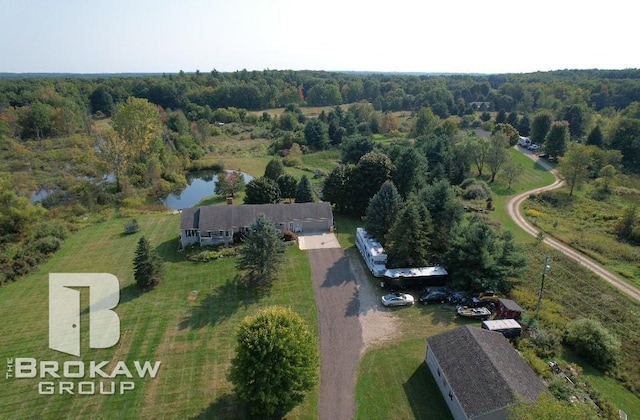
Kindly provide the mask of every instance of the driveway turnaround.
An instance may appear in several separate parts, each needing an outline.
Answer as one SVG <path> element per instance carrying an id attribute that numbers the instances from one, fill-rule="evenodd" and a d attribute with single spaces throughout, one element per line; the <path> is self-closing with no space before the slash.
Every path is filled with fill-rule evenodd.
<path id="1" fill-rule="evenodd" d="M 322 248 L 308 250 L 313 279 L 313 287 L 318 310 L 320 353 L 320 384 L 318 404 L 320 420 L 351 420 L 355 414 L 355 402 L 354 395 L 357 370 L 361 351 L 364 347 L 361 324 L 358 317 L 360 309 L 357 285 L 350 268 L 350 263 L 343 249 L 339 248 Z"/>

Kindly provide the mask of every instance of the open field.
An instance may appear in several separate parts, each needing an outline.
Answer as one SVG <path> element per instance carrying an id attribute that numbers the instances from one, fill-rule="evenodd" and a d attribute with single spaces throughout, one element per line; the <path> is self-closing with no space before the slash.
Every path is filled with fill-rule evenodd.
<path id="1" fill-rule="evenodd" d="M 623 193 L 605 194 L 595 194 L 593 186 L 587 186 L 584 191 L 575 192 L 573 197 L 568 197 L 568 188 L 564 187 L 552 195 L 557 203 L 541 200 L 526 200 L 523 205 L 523 211 L 528 220 L 544 232 L 582 252 L 640 289 L 640 251 L 638 247 L 618 240 L 614 231 L 614 227 L 626 206 L 637 206 L 640 202 L 640 191 L 626 188 L 624 192 L 635 191 L 628 194 Z"/>
<path id="2" fill-rule="evenodd" d="M 26 413 L 35 418 L 182 418 L 243 418 L 244 410 L 233 400 L 231 386 L 226 377 L 234 346 L 233 334 L 235 327 L 242 318 L 267 305 L 289 305 L 304 318 L 313 332 L 317 334 L 317 315 L 307 254 L 293 246 L 288 249 L 286 266 L 281 279 L 274 284 L 271 294 L 262 296 L 235 284 L 235 259 L 222 259 L 208 263 L 187 262 L 177 250 L 177 232 L 180 216 L 155 213 L 138 217 L 141 227 L 140 233 L 126 236 L 122 234 L 123 219 L 115 219 L 78 231 L 67 240 L 60 251 L 34 274 L 0 289 L 0 315 L 4 321 L 0 334 L 1 364 L 4 377 L 7 358 L 25 357 L 62 362 L 76 359 L 48 349 L 48 272 L 108 272 L 119 277 L 121 288 L 120 303 L 115 310 L 121 321 L 121 338 L 114 347 L 106 349 L 89 349 L 87 334 L 82 333 L 82 360 L 112 361 L 161 361 L 161 366 L 157 378 L 133 379 L 136 389 L 123 395 L 102 396 L 54 395 L 38 395 L 38 379 L 3 379 L 0 388 L 1 418 L 24 418 Z M 165 261 L 166 274 L 164 280 L 155 290 L 142 294 L 137 291 L 132 278 L 132 261 L 137 241 L 141 235 L 146 236 Z M 317 391 L 312 391 L 303 404 L 289 413 L 289 418 L 317 418 Z M 88 306 L 88 295 L 82 291 L 81 308 Z M 86 332 L 88 322 L 83 315 L 80 329 Z M 188 300 L 192 292 L 197 292 L 196 301 Z"/>

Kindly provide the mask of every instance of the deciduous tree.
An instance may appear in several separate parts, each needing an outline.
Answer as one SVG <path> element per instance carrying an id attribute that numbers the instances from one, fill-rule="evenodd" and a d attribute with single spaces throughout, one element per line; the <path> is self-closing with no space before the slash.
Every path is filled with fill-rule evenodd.
<path id="1" fill-rule="evenodd" d="M 553 121 L 553 115 L 547 111 L 541 111 L 533 117 L 531 124 L 531 128 L 530 137 L 533 142 L 541 145 L 544 141 Z"/>
<path id="2" fill-rule="evenodd" d="M 520 164 L 510 159 L 504 166 L 502 169 L 502 173 L 504 174 L 504 177 L 508 184 L 507 188 L 511 190 L 512 183 L 524 173 L 524 167 Z"/>
<path id="3" fill-rule="evenodd" d="M 360 216 L 364 215 L 370 199 L 380 188 L 384 182 L 390 179 L 394 167 L 391 161 L 385 154 L 378 152 L 369 152 L 361 158 L 353 171 L 348 184 L 349 188 L 347 193 L 351 194 L 351 198 L 354 214 Z"/>
<path id="4" fill-rule="evenodd" d="M 215 190 L 216 194 L 225 197 L 235 197 L 235 194 L 244 190 L 246 186 L 244 176 L 240 171 L 223 171 L 217 174 L 217 180 L 215 183 Z"/>
<path id="5" fill-rule="evenodd" d="M 489 141 L 489 145 L 487 150 L 486 163 L 489 168 L 491 175 L 490 182 L 494 182 L 496 176 L 502 167 L 509 159 L 509 155 L 507 150 L 509 146 L 509 140 L 506 134 L 501 131 L 499 131 L 492 135 Z"/>
<path id="6" fill-rule="evenodd" d="M 268 220 L 263 213 L 250 225 L 239 251 L 239 257 L 237 263 L 237 268 L 243 272 L 242 281 L 248 284 L 258 286 L 269 286 L 275 278 L 280 267 L 284 261 L 285 245 L 272 222 Z"/>
<path id="7" fill-rule="evenodd" d="M 264 177 L 260 177 L 252 180 L 246 184 L 245 190 L 245 194 L 244 204 L 259 204 L 278 203 L 280 200 L 280 191 L 276 182 L 269 178 Z"/>
<path id="8" fill-rule="evenodd" d="M 234 386 L 234 391 L 239 400 L 245 403 L 252 415 L 261 418 L 281 418 L 291 409 L 303 401 L 307 392 L 314 388 L 318 381 L 319 357 L 317 341 L 302 318 L 289 308 L 277 307 L 268 307 L 255 315 L 247 317 L 240 323 L 236 333 L 235 355 L 231 362 L 229 377 Z"/>
<path id="9" fill-rule="evenodd" d="M 585 146 L 577 143 L 573 143 L 569 147 L 565 155 L 559 160 L 558 171 L 560 174 L 566 181 L 570 189 L 570 196 L 573 194 L 574 188 L 579 186 L 588 176 L 588 167 L 592 158 L 592 154 L 590 153 L 589 146 Z"/>
<path id="10" fill-rule="evenodd" d="M 545 150 L 550 156 L 560 157 L 564 155 L 570 140 L 569 127 L 567 121 L 557 121 L 552 123 L 548 133 L 545 139 Z"/>
<path id="11" fill-rule="evenodd" d="M 289 174 L 284 174 L 277 178 L 277 183 L 280 190 L 280 194 L 282 199 L 286 199 L 293 200 L 296 196 L 298 186 L 298 182 L 294 176 Z"/>

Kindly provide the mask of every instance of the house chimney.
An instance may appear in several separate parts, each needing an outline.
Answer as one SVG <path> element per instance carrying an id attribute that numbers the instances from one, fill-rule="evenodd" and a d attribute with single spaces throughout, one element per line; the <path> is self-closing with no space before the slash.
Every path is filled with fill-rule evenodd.
<path id="1" fill-rule="evenodd" d="M 227 200 L 226 198 L 227 205 L 233 205 L 233 197 L 227 197 Z"/>

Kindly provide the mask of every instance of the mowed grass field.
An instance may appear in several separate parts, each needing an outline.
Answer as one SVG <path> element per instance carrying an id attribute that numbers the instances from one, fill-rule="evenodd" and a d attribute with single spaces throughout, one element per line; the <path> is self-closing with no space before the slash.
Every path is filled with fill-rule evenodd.
<path id="1" fill-rule="evenodd" d="M 234 257 L 201 264 L 189 262 L 178 251 L 178 229 L 180 216 L 158 213 L 138 217 L 142 229 L 136 235 L 122 235 L 124 220 L 115 218 L 72 234 L 58 253 L 34 274 L 0 289 L 0 369 L 3 377 L 0 381 L 0 419 L 42 418 L 245 418 L 246 410 L 235 402 L 227 375 L 235 344 L 234 331 L 240 320 L 268 305 L 290 306 L 303 317 L 313 332 L 317 334 L 317 315 L 307 254 L 294 246 L 288 247 L 286 264 L 269 295 L 261 296 L 234 283 L 237 274 Z M 121 321 L 121 340 L 109 349 L 90 349 L 88 341 L 88 315 L 81 316 L 81 361 L 111 361 L 105 371 L 110 372 L 116 361 L 125 361 L 129 367 L 136 361 L 161 361 L 157 378 L 123 379 L 135 382 L 135 389 L 120 395 L 58 395 L 38 395 L 39 381 L 61 381 L 49 378 L 5 378 L 8 358 L 26 357 L 61 362 L 79 359 L 48 349 L 48 272 L 106 272 L 118 276 L 121 288 L 120 304 L 114 309 Z M 134 285 L 132 262 L 137 242 L 143 234 L 165 261 L 166 273 L 163 282 L 154 290 L 141 294 Z M 312 391 L 301 405 L 290 412 L 288 418 L 317 418 L 317 391 Z M 88 308 L 88 291 L 81 291 L 81 309 Z M 192 292 L 197 292 L 197 299 L 190 301 Z"/>

